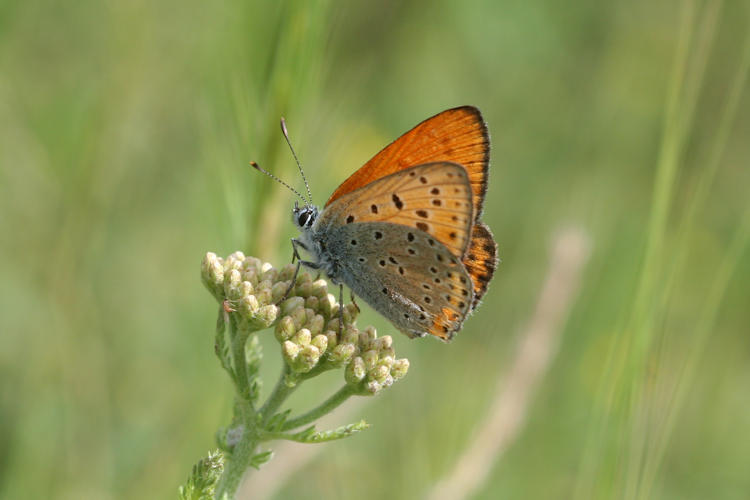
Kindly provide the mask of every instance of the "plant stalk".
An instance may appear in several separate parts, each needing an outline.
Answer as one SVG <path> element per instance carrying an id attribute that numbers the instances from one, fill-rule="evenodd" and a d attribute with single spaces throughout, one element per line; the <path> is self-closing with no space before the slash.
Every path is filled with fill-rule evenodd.
<path id="1" fill-rule="evenodd" d="M 245 474 L 249 467 L 251 459 L 255 454 L 259 444 L 258 430 L 255 426 L 255 412 L 245 400 L 240 403 L 241 409 L 241 419 L 244 425 L 243 433 L 238 443 L 232 449 L 225 462 L 225 467 L 216 489 L 215 496 L 217 500 L 223 499 L 225 494 L 229 499 L 233 498 Z"/>
<path id="2" fill-rule="evenodd" d="M 357 392 L 355 388 L 347 384 L 345 385 L 320 405 L 305 413 L 293 419 L 287 421 L 282 428 L 284 432 L 313 422 L 322 416 L 327 414 L 340 405 Z"/>
<path id="3" fill-rule="evenodd" d="M 291 370 L 285 362 L 282 362 L 282 369 L 281 374 L 271 394 L 266 402 L 260 410 L 262 418 L 261 422 L 264 427 L 270 418 L 274 415 L 289 395 L 295 390 L 297 386 L 289 387 L 286 383 L 286 379 Z"/>

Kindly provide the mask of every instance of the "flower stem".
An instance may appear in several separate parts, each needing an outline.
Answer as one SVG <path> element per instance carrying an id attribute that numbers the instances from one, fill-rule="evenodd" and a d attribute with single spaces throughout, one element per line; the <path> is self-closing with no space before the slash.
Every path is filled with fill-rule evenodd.
<path id="1" fill-rule="evenodd" d="M 262 425 L 265 425 L 268 421 L 275 413 L 288 396 L 292 393 L 297 386 L 289 387 L 286 383 L 287 375 L 291 372 L 289 367 L 284 361 L 280 376 L 271 394 L 266 402 L 260 410 Z"/>
<path id="2" fill-rule="evenodd" d="M 216 488 L 215 499 L 221 499 L 226 494 L 228 498 L 233 498 L 244 476 L 259 445 L 259 438 L 257 426 L 257 413 L 250 394 L 250 382 L 247 369 L 246 344 L 251 332 L 238 328 L 234 315 L 229 315 L 229 330 L 232 354 L 233 376 L 237 392 L 236 396 L 235 416 L 242 430 L 242 435 L 237 443 L 232 446 L 230 452 L 226 454 L 225 466 Z"/>
<path id="3" fill-rule="evenodd" d="M 232 354 L 234 369 L 234 379 L 239 399 L 249 404 L 251 410 L 254 411 L 254 406 L 251 399 L 247 367 L 246 352 L 246 345 L 250 332 L 237 328 L 237 320 L 232 316 L 230 316 L 230 336 L 232 348 Z"/>
<path id="4" fill-rule="evenodd" d="M 251 410 L 250 405 L 243 404 L 242 419 L 245 424 L 243 434 L 240 440 L 232 449 L 225 462 L 225 467 L 216 489 L 215 494 L 215 499 L 221 499 L 226 494 L 229 498 L 233 498 L 247 470 L 259 444 L 259 438 L 257 430 L 253 424 L 255 412 Z"/>
<path id="5" fill-rule="evenodd" d="M 344 403 L 348 398 L 356 393 L 356 389 L 347 384 L 345 385 L 320 405 L 305 413 L 293 419 L 288 420 L 281 430 L 287 431 L 310 423 L 316 420 L 322 416 L 329 413 L 334 409 Z"/>

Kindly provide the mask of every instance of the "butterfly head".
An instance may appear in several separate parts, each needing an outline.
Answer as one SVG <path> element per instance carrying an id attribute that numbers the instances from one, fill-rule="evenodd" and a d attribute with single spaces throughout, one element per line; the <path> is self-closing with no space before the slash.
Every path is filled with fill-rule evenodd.
<path id="1" fill-rule="evenodd" d="M 319 209 L 315 206 L 308 204 L 306 204 L 300 208 L 296 202 L 292 212 L 293 223 L 301 230 L 311 228 L 319 214 Z"/>

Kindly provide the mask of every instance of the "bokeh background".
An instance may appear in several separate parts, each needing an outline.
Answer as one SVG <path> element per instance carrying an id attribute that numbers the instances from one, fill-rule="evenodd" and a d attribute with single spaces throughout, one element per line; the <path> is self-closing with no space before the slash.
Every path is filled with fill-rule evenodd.
<path id="1" fill-rule="evenodd" d="M 516 358 L 550 267 L 550 246 L 563 228 L 575 227 L 591 247 L 590 257 L 569 287 L 571 298 L 537 382 L 527 392 L 518 427 L 486 464 L 489 474 L 469 493 L 472 498 L 746 498 L 750 489 L 750 190 L 750 34 L 750 4 L 745 1 L 644 0 L 363 2 L 47 1 L 7 1 L 0 8 L 0 498 L 173 498 L 195 462 L 214 446 L 214 431 L 231 416 L 232 389 L 212 350 L 216 305 L 199 280 L 199 262 L 207 250 L 223 255 L 239 249 L 283 266 L 289 259 L 291 193 L 246 166 L 253 159 L 298 187 L 302 185 L 277 125 L 283 114 L 319 204 L 352 171 L 410 126 L 446 108 L 470 103 L 481 108 L 491 132 L 493 151 L 485 219 L 494 231 L 503 261 L 483 304 L 450 346 L 428 339 L 409 341 L 366 307 L 360 322 L 395 335 L 397 354 L 411 359 L 410 375 L 376 398 L 351 402 L 335 425 L 365 417 L 373 428 L 348 440 L 322 445 L 295 464 L 281 447 L 264 480 L 277 482 L 265 491 L 274 498 L 420 498 L 455 471 L 456 463 L 480 432 Z M 327 396 L 341 383 L 336 373 L 290 401 L 296 409 Z M 278 347 L 270 336 L 264 340 L 266 391 L 279 368 Z"/>

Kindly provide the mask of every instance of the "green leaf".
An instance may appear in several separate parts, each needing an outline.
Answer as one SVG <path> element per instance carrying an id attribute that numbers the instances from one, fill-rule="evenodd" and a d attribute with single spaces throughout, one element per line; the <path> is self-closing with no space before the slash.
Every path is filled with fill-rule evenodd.
<path id="1" fill-rule="evenodd" d="M 227 429 L 224 427 L 220 427 L 215 434 L 215 439 L 218 446 L 220 450 L 225 451 L 229 451 L 229 447 L 226 440 L 226 435 Z"/>
<path id="2" fill-rule="evenodd" d="M 259 377 L 260 368 L 262 357 L 262 348 L 256 335 L 251 335 L 248 340 L 245 350 L 245 356 L 247 367 L 248 392 L 247 396 L 252 405 L 256 405 L 260 395 L 260 389 L 262 386 L 262 382 Z"/>
<path id="3" fill-rule="evenodd" d="M 179 496 L 180 500 L 206 500 L 213 499 L 216 485 L 224 469 L 224 456 L 219 450 L 213 452 L 209 452 L 207 457 L 201 460 L 193 466 L 191 473 L 185 485 L 179 488 Z"/>
<path id="4" fill-rule="evenodd" d="M 230 352 L 226 342 L 226 317 L 227 313 L 222 309 L 224 308 L 220 306 L 217 320 L 215 342 L 215 352 L 220 361 L 221 365 L 234 380 L 234 373 L 231 368 L 230 359 Z"/>
<path id="5" fill-rule="evenodd" d="M 289 409 L 272 416 L 266 425 L 266 430 L 270 432 L 277 432 L 281 431 L 282 427 L 286 422 L 291 412 L 291 409 Z"/>
<path id="6" fill-rule="evenodd" d="M 259 453 L 253 456 L 250 460 L 249 465 L 255 469 L 259 469 L 261 465 L 265 464 L 267 462 L 272 458 L 273 454 L 273 450 L 267 450 L 267 451 Z"/>
<path id="7" fill-rule="evenodd" d="M 315 426 L 311 426 L 297 433 L 271 432 L 266 433 L 263 437 L 264 440 L 281 439 L 304 443 L 315 443 L 326 442 L 345 438 L 369 428 L 369 424 L 362 420 L 359 422 L 347 425 L 332 430 L 320 432 L 316 432 Z"/>

